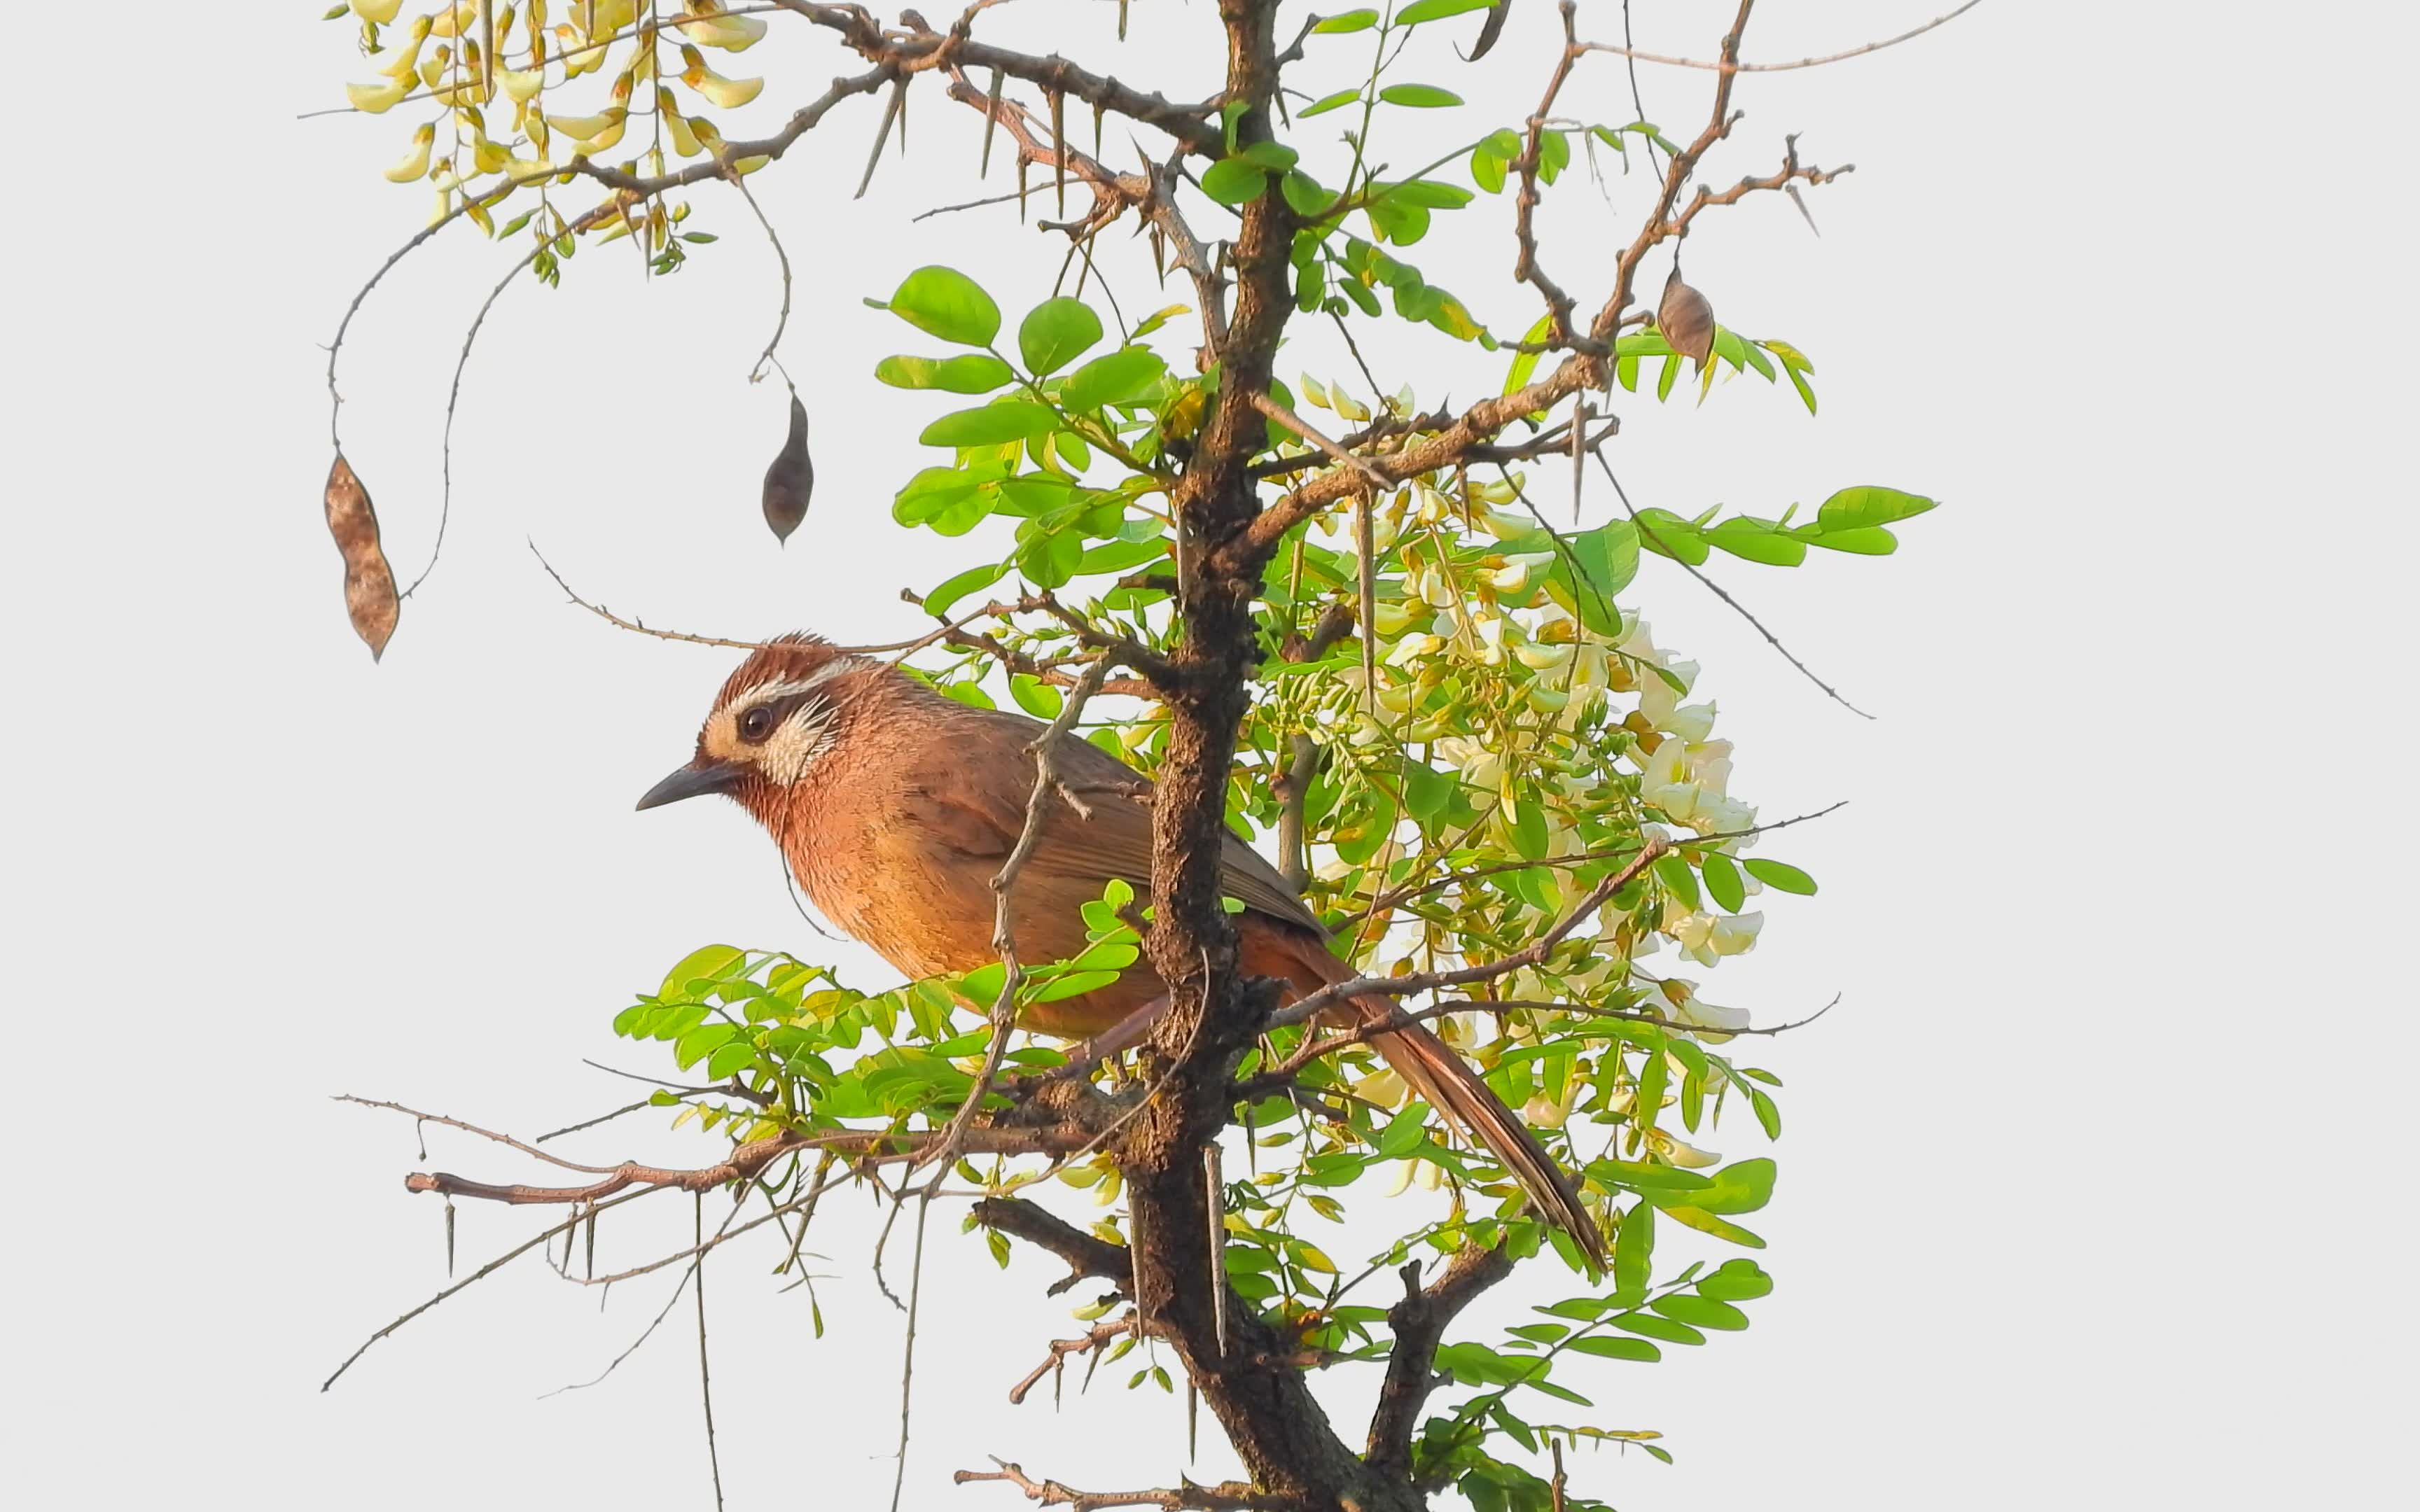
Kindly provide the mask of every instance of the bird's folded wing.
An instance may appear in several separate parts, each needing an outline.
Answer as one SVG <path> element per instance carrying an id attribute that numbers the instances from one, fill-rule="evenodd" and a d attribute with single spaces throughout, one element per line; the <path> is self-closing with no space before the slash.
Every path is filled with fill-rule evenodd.
<path id="1" fill-rule="evenodd" d="M 1029 870 L 1084 883 L 1096 889 L 1114 877 L 1147 894 L 1150 886 L 1152 851 L 1151 782 L 1135 770 L 1087 741 L 1069 735 L 1053 747 L 1053 764 L 1063 786 L 1089 813 L 1080 815 L 1061 796 L 1047 816 L 1044 839 L 1027 863 Z M 965 751 L 951 765 L 965 778 L 952 791 L 963 805 L 979 810 L 1002 839 L 1001 855 L 1022 830 L 1034 768 L 1025 748 L 1043 732 L 1040 723 L 1001 711 L 986 714 L 980 744 L 1012 746 L 1018 758 L 1013 762 L 983 761 Z M 1223 837 L 1221 890 L 1254 911 L 1325 937 L 1317 918 L 1271 865 L 1232 830 Z M 1015 774 L 1014 783 L 978 779 L 976 771 Z"/>

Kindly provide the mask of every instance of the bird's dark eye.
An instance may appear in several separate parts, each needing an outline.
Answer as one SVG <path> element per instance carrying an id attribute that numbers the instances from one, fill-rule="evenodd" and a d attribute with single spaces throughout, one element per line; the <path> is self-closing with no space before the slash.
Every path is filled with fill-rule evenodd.
<path id="1" fill-rule="evenodd" d="M 777 722 L 773 709 L 768 705 L 759 705 L 745 712 L 738 720 L 737 730 L 741 738 L 750 743 L 761 743 L 771 734 Z"/>

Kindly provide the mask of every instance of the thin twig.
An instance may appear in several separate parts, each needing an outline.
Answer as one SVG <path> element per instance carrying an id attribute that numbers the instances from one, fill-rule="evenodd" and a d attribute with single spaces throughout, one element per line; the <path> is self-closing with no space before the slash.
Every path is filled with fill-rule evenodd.
<path id="1" fill-rule="evenodd" d="M 773 649 L 781 642 L 767 640 L 743 640 L 658 628 L 621 616 L 580 595 L 544 556 L 533 540 L 527 543 L 543 568 L 572 603 L 619 628 L 663 640 L 707 646 L 752 651 Z M 951 633 L 985 615 L 982 609 L 912 640 L 876 644 L 832 646 L 834 655 L 870 655 L 912 652 L 948 639 Z"/>
<path id="2" fill-rule="evenodd" d="M 891 1501 L 891 1512 L 898 1512 L 906 1476 L 909 1438 L 913 1364 L 922 1283 L 922 1273 L 926 1220 L 935 1190 L 929 1185 L 919 1201 L 901 1374 L 900 1421 L 894 1485 Z"/>
<path id="3" fill-rule="evenodd" d="M 1876 717 L 1857 707 L 1814 671 L 1792 651 L 1744 605 L 1694 564 L 1664 544 L 1632 504 L 1601 452 L 1594 454 L 1599 466 L 1613 486 L 1622 506 L 1637 530 L 1657 548 L 1658 552 L 1678 563 L 1699 582 L 1749 624 L 1768 643 L 1803 675 L 1842 707 L 1863 718 L 1873 720 Z"/>
<path id="4" fill-rule="evenodd" d="M 1898 35 L 1837 53 L 1776 63 L 1748 63 L 1734 61 L 1710 61 L 1654 54 L 1627 46 L 1601 43 L 1579 43 L 1584 51 L 1608 54 L 1644 62 L 1727 73 L 1776 72 L 1818 67 L 1869 54 L 1921 36 L 1943 25 L 1975 8 L 1982 0 L 1968 0 L 1952 10 Z"/>
<path id="5" fill-rule="evenodd" d="M 963 1137 L 991 1092 L 1015 1026 L 1018 994 L 1026 979 L 1017 953 L 1011 915 L 1013 890 L 1038 843 L 1049 802 L 1055 795 L 1082 812 L 1081 801 L 1064 788 L 1055 760 L 1055 746 L 1072 731 L 1088 702 L 1100 690 L 1110 664 L 1107 651 L 1094 657 L 1063 701 L 1056 718 L 1026 748 L 1034 759 L 1034 777 L 1018 839 L 989 885 L 996 902 L 992 945 L 1003 967 L 1002 984 L 989 1013 L 991 1036 L 984 1063 L 966 1099 L 929 1156 L 938 1167 L 932 1182 L 942 1180 Z"/>
<path id="6" fill-rule="evenodd" d="M 705 1286 L 702 1257 L 700 1264 L 692 1269 L 690 1278 L 694 1293 L 698 1331 L 698 1357 L 705 1433 L 717 1511 L 723 1507 L 723 1491 L 720 1473 L 711 1395 Z M 693 1242 L 702 1245 L 704 1238 L 702 1219 L 703 1193 L 695 1196 L 693 1210 Z"/>

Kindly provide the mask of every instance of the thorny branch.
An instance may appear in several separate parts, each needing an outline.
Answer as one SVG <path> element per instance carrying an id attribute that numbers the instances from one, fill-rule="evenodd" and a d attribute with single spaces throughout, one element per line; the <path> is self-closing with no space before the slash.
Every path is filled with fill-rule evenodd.
<path id="1" fill-rule="evenodd" d="M 1136 1319 L 1130 1317 L 1094 1325 L 1079 1337 L 1051 1341 L 1047 1357 L 1010 1389 L 1007 1398 L 1012 1405 L 1020 1405 L 1031 1391 L 1047 1375 L 1063 1372 L 1065 1362 L 1072 1355 L 1102 1350 L 1117 1340 L 1134 1333 Z"/>
<path id="2" fill-rule="evenodd" d="M 1023 1491 L 1028 1501 L 1047 1506 L 1066 1507 L 1075 1512 L 1098 1512 L 1102 1509 L 1137 1506 L 1169 1509 L 1172 1512 L 1284 1512 L 1306 1504 L 1301 1498 L 1276 1496 L 1237 1481 L 1213 1487 L 1187 1483 L 1179 1488 L 1104 1492 L 1082 1492 L 1054 1480 L 1037 1480 L 1026 1474 L 1019 1465 L 992 1456 L 996 1470 L 988 1472 L 961 1470 L 954 1474 L 954 1483 L 1005 1482 Z"/>

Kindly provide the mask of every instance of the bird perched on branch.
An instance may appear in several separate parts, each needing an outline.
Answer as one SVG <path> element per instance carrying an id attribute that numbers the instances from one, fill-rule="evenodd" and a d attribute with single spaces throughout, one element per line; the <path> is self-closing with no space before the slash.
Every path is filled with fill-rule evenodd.
<path id="1" fill-rule="evenodd" d="M 1034 744 L 1047 727 L 1017 714 L 974 708 L 948 699 L 887 664 L 799 634 L 756 650 L 723 685 L 697 738 L 695 757 L 642 796 L 640 810 L 715 792 L 736 798 L 775 837 L 798 883 L 829 919 L 914 979 L 968 972 L 996 960 L 993 880 L 1020 839 L 1035 779 Z M 1149 781 L 1085 740 L 1063 734 L 1050 750 L 1059 791 L 1047 798 L 1035 845 L 1010 890 L 1010 924 L 1025 961 L 1072 959 L 1088 944 L 1079 908 L 1118 878 L 1147 893 L 1153 858 Z M 1376 1032 L 1369 1041 L 1412 1088 L 1504 1164 L 1541 1212 L 1600 1263 L 1603 1242 L 1572 1181 L 1524 1123 L 1452 1050 L 1421 1025 Z M 1280 980 L 1290 1000 L 1355 977 L 1353 967 L 1331 952 L 1320 921 L 1261 856 L 1230 833 L 1223 842 L 1221 891 L 1245 905 L 1236 921 L 1242 971 Z M 1143 960 L 1105 988 L 1023 1010 L 1022 1027 L 1080 1040 L 1143 1026 L 1169 1003 L 1166 986 Z M 1326 1017 L 1342 1025 L 1380 1022 L 1396 1014 L 1392 1000 L 1367 996 L 1338 1005 Z"/>

